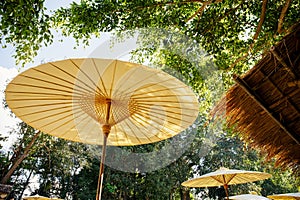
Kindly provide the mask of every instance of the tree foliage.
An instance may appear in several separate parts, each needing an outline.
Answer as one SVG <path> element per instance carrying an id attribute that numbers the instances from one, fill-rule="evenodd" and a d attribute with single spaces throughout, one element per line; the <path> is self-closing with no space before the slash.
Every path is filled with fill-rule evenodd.
<path id="1" fill-rule="evenodd" d="M 101 36 L 101 32 L 114 32 L 119 40 L 138 33 L 138 47 L 133 53 L 133 60 L 141 63 L 148 62 L 185 82 L 194 90 L 199 100 L 201 114 L 194 130 L 186 133 L 194 136 L 189 149 L 168 166 L 149 173 L 133 173 L 118 171 L 113 168 L 106 167 L 103 197 L 107 199 L 189 199 L 191 191 L 205 198 L 223 198 L 225 193 L 219 188 L 189 190 L 181 186 L 182 182 L 192 177 L 197 173 L 202 174 L 215 170 L 221 166 L 240 169 L 272 172 L 274 178 L 255 184 L 246 184 L 230 187 L 230 194 L 247 193 L 252 190 L 264 195 L 276 192 L 294 192 L 300 180 L 290 175 L 289 171 L 274 169 L 273 163 L 263 163 L 262 158 L 258 153 L 245 145 L 238 137 L 231 135 L 228 131 L 217 134 L 206 124 L 208 111 L 230 83 L 229 76 L 233 73 L 244 73 L 267 50 L 287 32 L 299 19 L 299 0 L 290 1 L 220 0 L 213 1 L 193 0 L 166 0 L 156 1 L 150 0 L 133 1 L 83 0 L 71 3 L 69 7 L 61 8 L 49 14 L 44 5 L 44 0 L 13 1 L 7 0 L 0 2 L 0 24 L 1 43 L 4 48 L 8 43 L 16 48 L 15 60 L 24 64 L 33 59 L 42 45 L 50 45 L 53 41 L 53 29 L 59 31 L 65 36 L 70 36 L 88 45 L 91 36 Z M 97 176 L 99 168 L 99 161 L 86 145 L 73 143 L 42 134 L 38 136 L 30 151 L 24 151 L 37 132 L 22 122 L 18 129 L 19 138 L 11 152 L 0 152 L 0 163 L 1 180 L 17 159 L 26 153 L 25 159 L 17 167 L 7 183 L 14 184 L 15 197 L 20 198 L 26 188 L 32 193 L 47 196 L 56 196 L 68 199 L 93 199 L 96 192 Z M 155 144 L 132 147 L 124 147 L 125 153 L 117 155 L 112 159 L 126 160 L 127 152 L 137 152 L 144 153 L 158 150 L 170 141 L 163 141 Z M 35 188 L 28 188 L 33 177 L 37 178 L 39 187 Z M 178 139 L 185 137 L 183 132 Z M 152 157 L 154 165 L 157 158 Z"/>

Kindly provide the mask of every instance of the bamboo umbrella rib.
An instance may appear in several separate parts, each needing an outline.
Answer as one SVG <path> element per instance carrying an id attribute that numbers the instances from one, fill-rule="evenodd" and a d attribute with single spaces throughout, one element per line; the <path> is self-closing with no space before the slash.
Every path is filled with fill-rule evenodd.
<path id="1" fill-rule="evenodd" d="M 176 112 L 171 110 L 164 110 L 164 112 L 171 114 L 178 115 L 182 116 L 189 117 L 190 115 L 183 113 Z M 146 110 L 151 108 L 149 107 L 147 107 L 140 104 L 138 107 L 138 109 L 141 109 L 143 111 L 148 111 Z M 160 111 L 162 110 L 154 107 L 150 109 L 156 111 Z M 181 108 L 179 107 L 172 107 L 172 109 L 177 108 L 179 110 L 181 110 Z M 156 112 L 154 113 L 159 114 L 159 112 Z M 179 118 L 175 118 L 175 116 L 174 119 L 178 119 Z M 173 117 L 174 116 L 171 116 L 169 117 Z M 193 110 L 195 111 L 194 108 Z"/>
<path id="2" fill-rule="evenodd" d="M 167 95 L 161 95 L 153 96 L 149 96 L 139 97 L 141 98 L 134 97 L 135 100 L 142 100 L 146 99 L 144 100 L 155 97 L 156 98 L 161 98 L 176 97 L 192 97 L 195 95 L 191 94 L 175 94 L 173 95 L 169 94 Z M 153 94 L 151 93 L 153 92 L 149 93 L 147 94 Z"/>
<path id="3" fill-rule="evenodd" d="M 45 120 L 49 118 L 54 117 L 58 115 L 70 113 L 73 113 L 71 112 L 75 110 L 75 109 L 73 110 L 63 110 L 59 112 L 49 115 L 45 115 L 44 117 L 39 117 L 38 119 L 31 121 L 27 122 L 30 123 L 31 123 L 31 124 L 36 122 L 39 121 Z M 28 116 L 28 114 L 23 114 L 25 115 L 20 115 L 20 117 Z M 48 110 L 44 110 L 46 111 L 42 111 L 45 112 L 50 111 Z M 77 111 L 79 112 L 80 111 L 81 113 L 81 110 Z M 71 115 L 66 115 L 69 116 Z"/>
<path id="4" fill-rule="evenodd" d="M 64 77 L 58 77 L 57 75 L 46 72 L 41 70 L 37 68 L 33 68 L 30 70 L 32 70 L 39 73 L 50 77 L 56 79 L 54 80 L 59 80 L 68 84 L 73 85 L 74 83 L 70 81 L 69 80 L 68 78 Z M 48 63 L 52 66 L 53 66 L 57 69 L 58 69 L 63 72 L 74 80 L 76 80 L 76 77 L 69 73 L 65 71 L 50 63 Z"/>
<path id="5" fill-rule="evenodd" d="M 66 114 L 59 118 L 41 126 L 39 127 L 42 129 L 47 126 L 53 125 L 57 123 L 55 122 L 63 121 L 61 120 L 68 118 L 66 117 L 70 117 L 78 113 L 83 111 L 78 111 L 74 113 L 70 112 L 67 112 L 72 114 Z M 29 124 L 31 124 L 38 121 L 42 121 L 46 119 L 50 118 L 50 116 L 46 116 L 43 118 L 39 118 L 38 120 L 28 121 Z M 73 120 L 73 118 L 71 118 L 68 122 L 74 121 Z M 56 116 L 57 118 L 57 115 Z"/>
<path id="6" fill-rule="evenodd" d="M 238 175 L 236 174 L 232 174 L 232 176 L 229 176 L 231 177 L 227 180 L 227 184 L 229 184 L 233 179 L 234 178 Z M 246 179 L 245 178 L 245 180 L 246 180 Z"/>
<path id="7" fill-rule="evenodd" d="M 56 65 L 52 64 L 54 63 L 48 63 L 50 64 L 57 69 L 63 72 L 74 79 L 75 80 L 80 83 L 86 86 L 87 88 L 80 87 L 82 89 L 86 89 L 85 90 L 89 89 L 91 90 L 87 90 L 92 93 L 96 92 L 95 91 L 94 88 L 90 87 L 88 84 L 83 81 L 79 79 L 75 76 L 67 72 Z M 81 70 L 80 69 L 74 62 L 75 61 L 70 60 L 77 69 Z M 65 81 L 64 78 L 60 78 L 59 80 Z M 83 72 L 86 76 L 89 80 L 90 79 L 87 75 Z M 74 88 L 79 87 L 78 85 L 76 84 Z M 55 76 L 56 75 L 52 75 L 50 76 Z M 99 91 L 101 91 L 100 88 Z M 56 77 L 52 77 L 54 78 Z"/>
<path id="8" fill-rule="evenodd" d="M 90 126 L 90 120 L 87 118 L 85 117 L 84 116 L 80 122 L 80 125 L 83 127 L 80 129 L 83 129 L 87 130 L 87 133 L 93 132 L 91 131 L 95 128 L 94 126 Z M 82 134 L 81 131 L 78 131 L 79 138 L 83 140 L 83 141 L 87 141 L 89 134 Z"/>
<path id="9" fill-rule="evenodd" d="M 127 127 L 131 130 L 131 132 L 135 137 L 140 144 L 142 144 L 141 140 L 137 136 L 130 125 L 126 122 L 130 120 L 124 120 L 122 124 L 121 122 L 118 126 L 122 131 L 124 133 L 126 133 L 125 128 L 124 130 L 123 124 L 125 123 Z M 128 135 L 129 134 L 124 134 L 127 140 L 129 140 Z M 118 136 L 116 133 L 115 136 L 117 139 L 116 141 L 120 141 L 122 140 L 118 140 Z M 120 145 L 119 143 L 118 145 Z"/>
<path id="10" fill-rule="evenodd" d="M 139 139 L 137 140 L 141 142 L 140 138 L 142 137 L 138 137 L 138 134 L 137 136 L 135 130 L 132 129 L 134 128 L 140 130 L 140 126 L 139 128 L 136 124 L 133 123 L 131 119 L 129 120 L 125 120 L 124 123 L 120 123 L 121 126 L 124 131 L 124 127 L 126 123 L 126 127 L 130 129 L 131 131 L 130 133 L 134 135 L 134 136 Z M 149 144 L 151 141 L 151 139 L 143 132 L 145 131 L 140 131 L 144 137 L 145 138 L 150 141 Z"/>
<path id="11" fill-rule="evenodd" d="M 74 123 L 74 125 L 69 128 L 70 129 L 64 129 L 66 130 L 62 133 L 60 133 L 60 137 L 64 138 L 64 137 L 70 130 L 75 129 L 76 125 Z M 63 126 L 68 124 L 72 121 L 74 120 L 71 119 L 62 124 L 51 130 L 51 132 L 53 132 L 59 128 L 61 128 Z M 87 125 L 89 123 L 88 118 L 83 118 L 81 122 L 81 125 L 85 120 Z M 65 118 L 62 118 L 59 120 L 63 119 Z M 73 139 L 74 141 L 74 138 Z"/>
<path id="12" fill-rule="evenodd" d="M 60 84 L 56 82 L 54 82 L 44 79 L 42 79 L 30 76 L 23 74 L 20 75 L 20 76 L 25 78 L 38 81 L 43 83 L 47 83 L 51 84 L 55 86 L 59 86 L 63 87 L 67 89 L 70 89 L 70 92 L 74 91 L 73 90 L 73 84 L 71 82 L 64 80 L 63 79 L 64 83 L 67 83 L 71 85 L 69 86 L 65 84 L 65 85 Z"/>
<path id="13" fill-rule="evenodd" d="M 52 91 L 58 91 L 63 92 L 70 93 L 70 91 L 56 88 L 41 86 L 37 85 L 33 85 L 24 83 L 20 84 L 22 83 L 14 83 L 11 85 L 22 86 L 32 88 L 44 89 Z"/>
<path id="14" fill-rule="evenodd" d="M 151 94 L 154 93 L 154 94 L 156 93 L 160 93 L 160 92 L 172 90 L 177 89 L 184 89 L 188 88 L 185 86 L 178 87 L 178 86 L 176 87 L 171 87 L 155 90 L 151 90 Z M 148 90 L 147 92 L 140 93 L 136 93 L 131 96 L 134 97 L 136 99 L 138 99 L 138 96 L 142 96 L 142 98 L 146 97 L 141 95 L 145 95 L 149 94 Z M 182 95 L 183 96 L 195 96 L 192 94 L 188 94 L 186 95 Z M 180 95 L 178 95 L 178 96 L 182 96 Z"/>
<path id="15" fill-rule="evenodd" d="M 175 78 L 170 78 L 170 79 L 159 81 L 156 82 L 151 84 L 143 84 L 143 87 L 139 88 L 138 89 L 140 90 L 153 87 L 154 86 L 162 86 L 164 82 L 172 81 L 173 83 L 174 79 Z M 128 91 L 127 93 L 123 93 L 127 96 L 127 95 L 131 95 L 132 91 L 131 88 L 136 88 L 133 86 L 138 85 L 139 82 L 145 82 L 147 79 L 148 78 L 155 76 L 157 74 L 151 74 L 151 75 L 147 77 L 136 83 L 135 84 L 123 89 L 122 87 L 123 92 L 124 91 Z M 147 90 L 148 94 L 149 94 L 149 90 L 148 92 Z M 154 91 L 152 90 L 151 90 L 150 91 Z M 133 96 L 135 95 L 134 93 Z M 164 85 L 163 87 L 165 87 Z"/>
<path id="16" fill-rule="evenodd" d="M 72 107 L 71 103 L 69 106 L 60 107 L 56 107 L 54 108 L 48 109 L 37 111 L 26 113 L 19 115 L 19 117 L 24 117 L 32 115 L 41 114 L 53 111 L 55 111 L 64 110 L 60 112 L 72 112 L 73 111 L 68 108 L 72 108 Z M 58 115 L 59 113 L 59 112 L 57 113 Z"/>
<path id="17" fill-rule="evenodd" d="M 164 108 L 179 109 L 181 110 L 181 107 L 168 105 L 164 105 L 163 104 Z M 197 112 L 198 108 L 199 107 L 195 108 L 191 108 L 185 107 L 184 110 L 194 111 Z M 144 104 L 140 104 L 139 107 L 143 107 L 143 106 L 140 105 L 146 105 L 144 107 L 147 108 L 146 106 L 152 105 L 154 104 L 148 104 L 142 103 Z"/>
<path id="18" fill-rule="evenodd" d="M 152 112 L 148 114 L 148 115 L 158 119 L 164 120 L 164 118 L 159 117 L 156 115 L 152 115 L 155 114 L 162 114 L 158 112 L 150 111 Z M 175 117 L 171 115 L 169 115 L 168 118 L 171 118 L 175 120 L 185 122 L 183 123 L 187 123 L 189 122 L 185 120 L 180 118 Z M 144 115 L 146 111 L 146 113 L 149 111 L 141 109 L 138 111 L 143 111 L 138 113 L 139 114 L 143 116 L 143 113 Z M 174 125 L 178 125 L 178 124 L 171 122 L 169 123 L 172 123 Z M 163 117 L 166 115 L 161 116 Z M 183 115 L 182 113 L 181 115 Z"/>
<path id="19" fill-rule="evenodd" d="M 48 106 L 57 105 L 68 104 L 64 102 L 60 103 L 58 103 L 52 104 L 54 103 L 40 104 L 35 104 L 35 106 L 42 106 L 40 107 Z M 12 106 L 9 108 L 14 109 L 19 109 L 26 108 L 30 108 L 34 105 L 29 105 L 25 106 L 20 106 L 14 107 Z M 69 102 L 67 103 L 71 103 L 73 102 Z"/>
<path id="20" fill-rule="evenodd" d="M 104 95 L 107 96 L 108 96 L 108 94 L 105 87 L 102 77 L 102 75 L 101 75 L 97 66 L 95 62 L 95 59 L 92 59 L 93 65 L 95 69 L 97 72 L 99 78 L 101 82 L 102 86 L 104 89 Z"/>
<path id="21" fill-rule="evenodd" d="M 85 74 L 87 73 L 80 68 L 82 67 L 79 67 L 71 58 L 70 60 L 72 63 L 80 72 L 81 73 L 88 79 L 93 86 L 95 86 L 95 88 L 92 87 L 86 83 L 82 81 L 76 77 L 76 81 L 80 81 L 79 82 L 84 84 L 85 85 L 92 90 L 89 92 L 94 93 L 96 91 L 100 91 L 102 92 L 98 85 L 92 80 L 88 74 Z M 105 96 L 105 93 L 103 93 L 101 94 Z M 95 90 L 96 87 L 99 90 Z M 78 86 L 77 84 L 76 86 Z"/>
<path id="22" fill-rule="evenodd" d="M 69 94 L 58 94 L 50 93 L 36 92 L 32 92 L 16 91 L 7 91 L 7 93 L 16 94 L 14 95 L 18 96 L 16 95 L 23 96 L 24 94 L 29 95 L 35 96 L 33 95 L 40 96 L 57 96 L 68 97 L 72 98 L 74 96 L 68 93 Z"/>
<path id="23" fill-rule="evenodd" d="M 45 75 L 46 75 L 53 78 L 57 80 L 59 80 L 67 84 L 71 84 L 69 85 L 72 86 L 74 85 L 74 83 L 70 81 L 69 82 L 67 78 L 63 77 L 58 77 L 57 75 L 48 73 L 38 69 L 33 69 L 33 70 Z M 75 76 L 63 70 L 55 65 L 54 65 L 50 63 L 48 63 L 52 66 L 66 74 L 70 77 L 75 80 L 77 80 Z M 80 87 L 79 88 L 84 90 L 80 92 L 87 91 L 87 89 L 92 89 L 88 91 L 93 92 L 94 92 L 94 89 L 90 87 L 84 82 L 80 80 L 78 80 L 78 81 L 88 87 L 86 88 L 76 85 L 76 87 Z M 71 90 L 70 92 L 72 93 L 73 91 Z M 44 82 L 46 81 L 41 81 Z"/>
<path id="24" fill-rule="evenodd" d="M 117 61 L 115 61 L 113 71 L 112 78 L 111 82 L 110 91 L 109 97 L 112 97 L 112 89 L 114 85 L 115 78 L 116 74 L 116 71 Z"/>
<path id="25" fill-rule="evenodd" d="M 186 102 L 188 101 L 183 102 L 185 101 L 179 102 L 178 102 L 174 100 L 175 101 L 167 100 L 158 100 L 160 101 L 152 100 L 139 100 L 139 102 L 148 103 L 146 102 L 153 103 L 167 103 L 182 104 L 195 104 L 195 103 L 191 101 L 192 102 Z"/>
<path id="26" fill-rule="evenodd" d="M 135 83 L 134 85 L 130 85 L 128 84 L 127 88 L 122 88 L 122 90 L 123 92 L 127 91 L 131 91 L 131 88 L 136 88 L 133 86 L 138 85 L 144 85 L 143 83 L 150 78 L 154 77 L 155 76 L 157 75 L 155 73 L 151 73 L 149 76 L 146 77 L 142 77 L 144 78 L 138 81 L 134 82 Z M 140 70 L 137 66 L 135 69 L 134 67 L 132 74 L 131 72 L 127 78 L 127 80 L 133 76 L 137 71 L 138 73 L 138 70 Z M 127 92 L 129 93 L 124 93 L 126 95 L 130 94 L 132 92 Z M 119 88 L 117 88 L 116 91 L 117 92 L 121 89 Z"/>
<path id="27" fill-rule="evenodd" d="M 130 121 L 137 129 L 143 128 L 145 130 L 140 132 L 150 141 L 153 142 L 155 141 L 153 141 L 145 134 L 143 133 L 146 132 L 148 131 L 146 127 L 145 128 L 145 124 L 142 123 L 138 120 L 136 119 L 140 117 L 137 116 L 133 116 Z M 153 136 L 159 140 L 161 139 L 156 135 Z M 160 130 L 155 126 L 151 127 L 157 130 Z M 137 125 L 138 123 L 140 126 L 139 128 Z"/>

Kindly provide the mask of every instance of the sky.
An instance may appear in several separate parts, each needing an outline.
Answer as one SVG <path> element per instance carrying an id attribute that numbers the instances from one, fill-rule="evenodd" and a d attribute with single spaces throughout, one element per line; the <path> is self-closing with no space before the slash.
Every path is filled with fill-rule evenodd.
<path id="1" fill-rule="evenodd" d="M 23 67 L 16 65 L 13 56 L 15 52 L 13 47 L 9 45 L 4 49 L 0 47 L 0 98 L 1 102 L 0 113 L 0 135 L 5 136 L 10 136 L 9 141 L 4 144 L 4 150 L 8 150 L 16 137 L 9 135 L 9 131 L 11 131 L 19 120 L 15 117 L 12 117 L 9 109 L 5 109 L 2 102 L 5 97 L 4 92 L 7 84 L 17 75 L 28 68 L 36 66 L 42 63 L 72 58 L 82 58 L 86 57 L 118 59 L 123 60 L 128 60 L 129 52 L 135 48 L 135 39 L 130 39 L 120 43 L 118 43 L 111 47 L 111 34 L 107 33 L 102 33 L 100 38 L 93 38 L 91 41 L 89 46 L 76 46 L 76 41 L 72 38 L 66 38 L 53 31 L 54 35 L 54 43 L 47 47 L 42 47 L 32 63 L 28 63 Z M 51 10 L 54 10 L 62 6 L 68 6 L 72 0 L 46 0 L 45 5 L 47 8 L 47 12 L 51 13 Z M 63 38 L 63 43 L 58 41 Z"/>

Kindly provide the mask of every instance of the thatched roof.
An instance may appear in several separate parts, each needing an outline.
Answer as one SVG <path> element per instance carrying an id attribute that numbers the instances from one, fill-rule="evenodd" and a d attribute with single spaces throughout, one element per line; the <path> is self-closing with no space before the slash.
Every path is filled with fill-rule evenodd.
<path id="1" fill-rule="evenodd" d="M 235 126 L 235 130 L 241 133 L 244 140 L 250 143 L 253 147 L 258 148 L 267 153 L 268 158 L 275 158 L 277 165 L 291 168 L 295 172 L 300 172 L 300 23 L 293 27 L 292 31 L 281 40 L 277 45 L 273 46 L 270 50 L 254 67 L 241 77 L 235 76 L 236 84 L 227 91 L 226 96 L 226 100 L 221 102 L 214 110 L 221 111 L 226 107 L 226 116 L 227 124 L 232 127 Z"/>

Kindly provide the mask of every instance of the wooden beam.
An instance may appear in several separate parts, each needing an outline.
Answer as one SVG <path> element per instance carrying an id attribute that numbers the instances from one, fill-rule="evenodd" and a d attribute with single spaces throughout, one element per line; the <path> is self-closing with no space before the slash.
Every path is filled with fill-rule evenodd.
<path id="1" fill-rule="evenodd" d="M 258 105 L 260 105 L 263 110 L 278 124 L 280 128 L 286 132 L 299 146 L 300 144 L 300 137 L 297 135 L 289 131 L 287 127 L 277 118 L 267 106 L 265 106 L 263 100 L 253 91 L 251 89 L 247 83 L 242 79 L 236 75 L 233 76 L 235 77 L 233 77 L 236 82 Z"/>
<path id="2" fill-rule="evenodd" d="M 286 70 L 287 70 L 292 77 L 293 79 L 297 79 L 297 77 L 295 73 L 292 68 L 288 66 L 284 60 L 283 61 L 282 57 L 279 56 L 276 50 L 275 46 L 272 46 L 270 50 L 271 52 L 274 56 L 280 63 L 284 68 Z"/>

